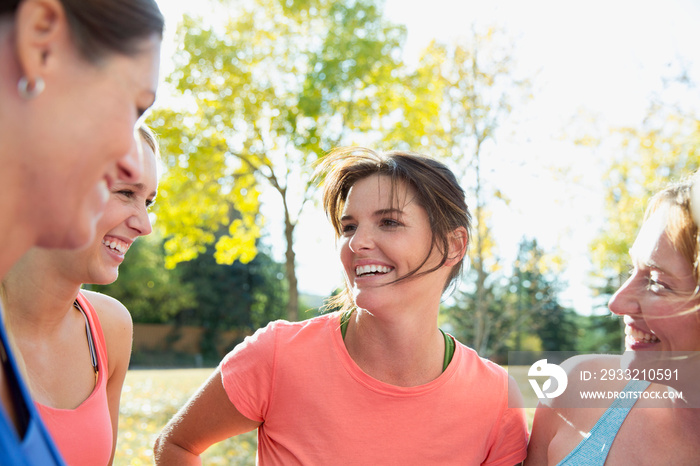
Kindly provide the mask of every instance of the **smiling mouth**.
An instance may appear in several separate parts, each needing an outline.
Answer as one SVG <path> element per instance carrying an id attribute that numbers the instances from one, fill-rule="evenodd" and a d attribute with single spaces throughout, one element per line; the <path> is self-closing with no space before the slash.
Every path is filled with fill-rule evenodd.
<path id="1" fill-rule="evenodd" d="M 627 336 L 627 338 L 632 340 L 636 343 L 655 343 L 660 341 L 658 337 L 652 333 L 647 333 L 635 328 L 626 325 L 625 329 L 625 333 Z"/>
<path id="2" fill-rule="evenodd" d="M 394 269 L 393 267 L 384 266 L 372 264 L 373 265 L 357 266 L 355 269 L 355 273 L 357 277 L 380 275 L 388 273 Z"/>
<path id="3" fill-rule="evenodd" d="M 112 240 L 113 241 L 108 241 L 104 239 L 103 239 L 101 243 L 110 249 L 117 252 L 121 254 L 125 254 L 129 248 L 129 247 L 130 246 L 123 242 Z"/>

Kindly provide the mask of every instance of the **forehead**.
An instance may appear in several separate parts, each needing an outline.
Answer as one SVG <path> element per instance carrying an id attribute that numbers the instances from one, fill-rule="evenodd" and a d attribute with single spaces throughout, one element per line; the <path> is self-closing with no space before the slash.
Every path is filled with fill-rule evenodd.
<path id="1" fill-rule="evenodd" d="M 645 221 L 630 251 L 631 256 L 635 263 L 659 268 L 679 278 L 692 275 L 691 266 L 685 258 L 673 245 L 666 231 L 667 222 L 669 217 L 669 207 L 664 205 L 660 207 Z"/>
<path id="2" fill-rule="evenodd" d="M 355 208 L 359 206 L 385 209 L 390 208 L 394 208 L 403 209 L 412 202 L 414 191 L 405 181 L 397 180 L 385 175 L 370 175 L 356 181 L 350 188 L 346 197 L 343 209 L 344 211 L 350 208 Z"/>
<path id="3" fill-rule="evenodd" d="M 649 260 L 654 253 L 658 251 L 662 243 L 668 243 L 668 239 L 665 233 L 669 211 L 668 206 L 662 205 L 647 218 L 644 222 L 630 251 L 631 256 L 637 260 L 645 262 Z M 661 241 L 664 237 L 667 241 Z"/>
<path id="4" fill-rule="evenodd" d="M 105 62 L 107 72 L 115 76 L 119 76 L 126 81 L 127 84 L 135 89 L 135 92 L 154 92 L 158 87 L 159 79 L 161 38 L 155 34 L 142 40 L 140 50 L 136 53 L 131 55 L 116 53 L 110 54 L 108 59 Z"/>

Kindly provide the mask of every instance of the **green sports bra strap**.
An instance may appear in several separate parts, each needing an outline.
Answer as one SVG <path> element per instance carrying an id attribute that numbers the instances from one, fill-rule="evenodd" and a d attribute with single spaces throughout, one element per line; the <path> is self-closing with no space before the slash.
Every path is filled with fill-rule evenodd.
<path id="1" fill-rule="evenodd" d="M 443 372 L 446 370 L 454 355 L 455 349 L 455 342 L 452 337 L 447 334 L 441 329 L 439 329 L 443 336 L 445 341 L 445 350 L 443 362 Z M 342 336 L 344 340 L 346 335 L 348 325 L 352 311 L 346 311 L 341 317 L 340 327 Z"/>
<path id="2" fill-rule="evenodd" d="M 443 334 L 445 341 L 445 351 L 443 363 L 443 372 L 446 370 L 454 355 L 455 349 L 455 342 L 453 338 L 441 329 L 438 330 Z"/>

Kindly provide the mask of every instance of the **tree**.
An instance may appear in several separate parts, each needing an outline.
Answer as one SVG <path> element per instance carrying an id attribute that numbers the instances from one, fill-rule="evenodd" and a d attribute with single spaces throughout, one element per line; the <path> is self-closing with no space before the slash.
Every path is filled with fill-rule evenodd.
<path id="1" fill-rule="evenodd" d="M 607 143 L 617 148 L 617 156 L 612 158 L 603 180 L 605 192 L 604 219 L 603 228 L 590 245 L 591 256 L 594 267 L 593 277 L 601 284 L 595 288 L 604 306 L 613 292 L 619 288 L 626 279 L 630 267 L 629 250 L 641 226 L 645 208 L 651 196 L 673 181 L 678 181 L 694 173 L 700 165 L 700 121 L 693 113 L 686 113 L 676 106 L 652 102 L 646 119 L 639 128 L 627 127 L 614 129 Z"/>
<path id="2" fill-rule="evenodd" d="M 470 343 L 479 351 L 486 351 L 489 345 L 490 311 L 496 304 L 489 278 L 499 267 L 489 222 L 487 203 L 497 199 L 507 202 L 499 190 L 490 183 L 484 169 L 487 165 L 485 160 L 492 155 L 497 129 L 511 113 L 513 103 L 530 97 L 528 80 L 520 79 L 516 76 L 511 48 L 503 34 L 494 28 L 481 32 L 473 28 L 469 43 L 448 45 L 432 42 L 423 54 L 417 70 L 410 78 L 412 92 L 402 102 L 402 116 L 405 122 L 404 131 L 396 131 L 395 135 L 405 141 L 415 149 L 444 158 L 451 163 L 469 191 L 474 225 L 470 239 L 470 257 L 472 273 L 468 277 L 475 282 L 469 291 L 475 294 L 465 302 L 462 310 L 469 316 L 458 320 L 473 326 Z"/>
<path id="3" fill-rule="evenodd" d="M 109 285 L 89 285 L 88 288 L 107 294 L 119 300 L 129 309 L 134 322 L 145 323 L 164 323 L 183 310 L 194 307 L 196 302 L 195 297 L 195 291 L 192 285 L 184 281 L 180 270 L 170 271 L 166 270 L 162 239 L 155 235 L 138 239 L 130 248 L 120 268 L 118 280 Z"/>
<path id="4" fill-rule="evenodd" d="M 623 321 L 610 313 L 603 314 L 593 314 L 589 316 L 577 316 L 577 326 L 580 330 L 576 350 L 581 352 L 594 353 L 616 353 L 624 350 L 624 333 L 623 329 L 624 325 Z"/>
<path id="5" fill-rule="evenodd" d="M 473 292 L 476 282 L 471 282 L 471 287 L 460 291 L 455 304 L 448 311 L 457 325 L 458 337 L 470 342 L 477 341 L 475 333 L 483 332 L 478 340 L 482 346 L 476 348 L 480 355 L 487 357 L 501 355 L 508 350 L 517 351 L 534 350 L 563 351 L 575 349 L 578 333 L 575 323 L 576 316 L 574 311 L 561 305 L 558 297 L 561 286 L 557 277 L 558 267 L 558 260 L 555 255 L 545 253 L 535 239 L 521 238 L 518 253 L 509 275 L 491 274 L 486 282 L 486 295 L 490 297 L 482 322 L 484 327 L 473 326 L 471 313 L 464 311 L 476 305 L 477 294 Z M 526 347 L 522 343 L 523 337 L 530 337 L 534 335 L 539 339 L 539 345 Z"/>
<path id="6" fill-rule="evenodd" d="M 287 297 L 279 277 L 283 275 L 283 266 L 274 262 L 264 250 L 259 252 L 253 260 L 246 264 L 236 261 L 231 264 L 219 264 L 214 257 L 214 249 L 212 245 L 205 252 L 194 259 L 178 266 L 184 281 L 195 289 L 196 305 L 180 311 L 173 319 L 178 325 L 190 325 L 203 327 L 205 332 L 202 342 L 202 353 L 206 356 L 217 356 L 216 343 L 220 332 L 232 329 L 242 329 L 253 330 L 266 325 L 269 321 L 284 317 Z"/>
<path id="7" fill-rule="evenodd" d="M 286 278 L 289 292 L 287 319 L 298 319 L 298 297 L 293 234 L 301 211 L 315 193 L 311 178 L 314 161 L 337 145 L 354 141 L 355 134 L 371 129 L 374 121 L 390 111 L 384 103 L 397 93 L 391 87 L 400 84 L 393 71 L 400 67 L 400 49 L 405 30 L 385 22 L 377 5 L 371 0 L 337 2 L 330 0 L 258 0 L 254 2 L 236 2 L 235 12 L 221 27 L 205 26 L 204 20 L 186 16 L 178 31 L 181 44 L 175 57 L 176 67 L 168 81 L 187 98 L 186 108 L 160 110 L 152 120 L 165 144 L 167 172 L 161 191 L 168 202 L 162 225 L 171 239 L 167 244 L 172 264 L 192 258 L 215 240 L 213 232 L 227 224 L 230 233 L 216 242 L 218 262 L 250 261 L 255 253 L 255 239 L 261 236 L 258 197 L 262 189 L 271 189 L 278 197 L 284 217 Z"/>

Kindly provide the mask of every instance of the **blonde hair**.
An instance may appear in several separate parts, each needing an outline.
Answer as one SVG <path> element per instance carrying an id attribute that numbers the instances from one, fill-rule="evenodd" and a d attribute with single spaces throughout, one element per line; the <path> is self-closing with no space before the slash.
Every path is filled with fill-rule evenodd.
<path id="1" fill-rule="evenodd" d="M 662 206 L 669 206 L 669 211 L 665 231 L 674 249 L 680 253 L 691 265 L 696 285 L 700 285 L 700 258 L 698 258 L 699 247 L 698 226 L 693 219 L 692 213 L 691 194 L 694 179 L 689 178 L 680 182 L 672 184 L 652 197 L 649 202 L 644 217 L 645 221 Z M 696 286 L 696 294 L 698 294 L 698 286 Z"/>
<path id="2" fill-rule="evenodd" d="M 148 125 L 141 123 L 138 128 L 139 135 L 143 141 L 147 143 L 148 145 L 153 151 L 157 161 L 160 157 L 160 152 L 157 138 L 155 134 L 152 130 Z"/>

